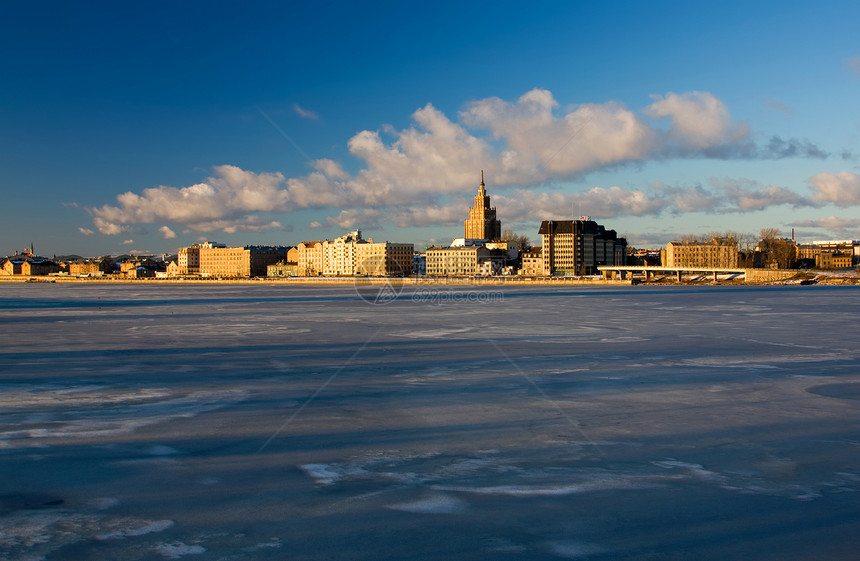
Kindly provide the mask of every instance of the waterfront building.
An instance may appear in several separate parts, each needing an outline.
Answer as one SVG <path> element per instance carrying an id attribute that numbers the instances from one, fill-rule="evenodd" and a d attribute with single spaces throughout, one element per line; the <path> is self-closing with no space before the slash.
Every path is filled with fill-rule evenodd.
<path id="1" fill-rule="evenodd" d="M 513 261 L 518 258 L 520 249 L 516 241 L 509 240 L 499 240 L 495 241 L 487 241 L 484 245 L 491 250 L 498 250 L 507 255 L 507 259 Z"/>
<path id="2" fill-rule="evenodd" d="M 456 238 L 454 238 L 451 243 L 450 247 L 456 247 L 477 246 L 486 245 L 488 241 L 487 239 Z"/>
<path id="3" fill-rule="evenodd" d="M 362 241 L 360 230 L 355 230 L 332 240 L 327 240 L 322 243 L 323 266 L 322 270 L 322 274 L 326 276 L 351 276 L 356 274 L 357 268 L 357 247 Z"/>
<path id="4" fill-rule="evenodd" d="M 851 266 L 855 266 L 860 265 L 860 241 L 854 240 L 818 240 L 808 244 L 799 244 L 798 247 L 801 259 L 810 263 L 815 263 L 818 267 L 818 256 L 823 252 L 836 252 L 849 255 L 851 256 Z"/>
<path id="5" fill-rule="evenodd" d="M 608 230 L 586 216 L 577 220 L 559 221 L 550 220 L 542 222 L 539 230 L 542 240 L 542 262 L 544 275 L 590 275 L 597 274 L 597 267 L 602 265 L 615 266 L 625 265 L 627 243 L 625 238 L 619 238 L 614 230 Z"/>
<path id="6" fill-rule="evenodd" d="M 414 252 L 413 261 L 412 274 L 420 276 L 423 276 L 427 274 L 426 265 L 426 255 L 422 253 Z"/>
<path id="7" fill-rule="evenodd" d="M 112 273 L 116 267 L 110 256 L 91 259 L 87 259 L 68 263 L 68 274 L 74 276 L 101 276 Z"/>
<path id="8" fill-rule="evenodd" d="M 333 240 L 303 242 L 298 245 L 296 253 L 297 272 L 302 276 L 351 276 L 355 275 L 370 276 L 386 276 L 409 275 L 413 271 L 414 244 L 386 242 L 375 242 L 371 239 L 363 240 L 360 230 L 355 230 Z"/>
<path id="9" fill-rule="evenodd" d="M 852 254 L 850 253 L 837 251 L 820 251 L 815 258 L 815 267 L 821 269 L 847 269 L 852 267 Z"/>
<path id="10" fill-rule="evenodd" d="M 355 274 L 371 276 L 407 276 L 413 273 L 414 244 L 385 242 L 375 243 L 371 239 L 364 243 L 356 243 L 356 269 Z"/>
<path id="11" fill-rule="evenodd" d="M 506 254 L 500 250 L 491 250 L 482 245 L 473 245 L 471 246 L 447 247 L 432 247 L 425 250 L 426 272 L 427 276 L 470 276 L 498 274 L 504 265 Z M 486 265 L 487 261 L 492 263 Z"/>
<path id="12" fill-rule="evenodd" d="M 695 241 L 691 242 L 680 242 L 674 241 L 667 244 L 665 262 L 662 266 L 671 267 L 734 268 L 738 268 L 738 244 L 736 239 L 729 237 L 714 237 L 708 242 Z"/>
<path id="13" fill-rule="evenodd" d="M 323 252 L 322 241 L 307 241 L 299 243 L 296 249 L 296 257 L 298 276 L 317 276 L 322 274 L 323 270 Z"/>
<path id="14" fill-rule="evenodd" d="M 293 277 L 298 276 L 298 264 L 295 262 L 280 262 L 267 266 L 267 277 Z"/>
<path id="15" fill-rule="evenodd" d="M 448 247 L 432 247 L 425 250 L 426 266 L 426 272 L 428 276 L 475 276 L 478 271 L 479 263 L 489 258 L 490 253 L 487 247 L 472 245 L 470 246 Z"/>
<path id="16" fill-rule="evenodd" d="M 149 258 L 145 257 L 143 258 L 127 258 L 121 261 L 119 265 L 119 272 L 121 276 L 131 278 L 155 277 L 155 270 L 164 270 L 163 263 L 157 262 Z"/>
<path id="17" fill-rule="evenodd" d="M 544 269 L 542 251 L 542 247 L 537 247 L 521 252 L 521 265 L 519 274 L 523 276 L 542 276 L 545 274 Z"/>
<path id="18" fill-rule="evenodd" d="M 468 239 L 485 240 L 500 240 L 501 236 L 501 223 L 496 217 L 496 209 L 490 206 L 490 197 L 486 192 L 482 170 L 481 175 L 481 182 L 478 193 L 474 199 L 474 207 L 469 209 L 469 216 L 464 223 L 464 238 Z"/>
<path id="19" fill-rule="evenodd" d="M 30 255 L 20 255 L 4 258 L 0 263 L 0 275 L 7 276 L 42 276 L 59 273 L 61 268 L 58 264 L 46 258 Z"/>
<path id="20" fill-rule="evenodd" d="M 205 243 L 199 248 L 200 262 L 199 273 L 203 276 L 227 278 L 242 277 L 258 277 L 265 276 L 267 272 L 267 266 L 286 259 L 289 248 L 282 246 L 255 246 L 233 247 L 207 247 Z"/>
<path id="21" fill-rule="evenodd" d="M 200 250 L 203 248 L 209 249 L 214 248 L 226 248 L 225 244 L 207 241 L 199 244 L 193 244 L 188 247 L 180 249 L 177 256 L 177 263 L 180 275 L 195 275 L 200 273 Z"/>

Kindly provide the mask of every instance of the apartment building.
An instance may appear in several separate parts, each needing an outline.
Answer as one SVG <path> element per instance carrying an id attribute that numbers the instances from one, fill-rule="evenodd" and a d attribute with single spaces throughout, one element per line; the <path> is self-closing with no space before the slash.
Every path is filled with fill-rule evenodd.
<path id="1" fill-rule="evenodd" d="M 206 241 L 198 244 L 193 244 L 188 247 L 180 249 L 177 256 L 177 264 L 180 275 L 194 275 L 200 273 L 200 249 L 226 248 L 225 244 Z"/>
<path id="2" fill-rule="evenodd" d="M 586 216 L 577 220 L 559 221 L 542 221 L 539 231 L 542 241 L 543 275 L 590 275 L 597 274 L 597 267 L 603 265 L 625 265 L 627 240 L 618 236 L 614 230 L 608 230 Z"/>
<path id="3" fill-rule="evenodd" d="M 835 251 L 820 251 L 815 257 L 815 267 L 821 269 L 848 269 L 852 267 L 852 254 L 847 252 Z"/>
<path id="4" fill-rule="evenodd" d="M 666 247 L 666 257 L 663 266 L 672 267 L 734 268 L 738 267 L 739 256 L 737 239 L 731 238 L 714 237 L 708 242 L 695 241 L 691 242 L 670 242 Z"/>
<path id="5" fill-rule="evenodd" d="M 426 272 L 427 276 L 474 276 L 478 274 L 482 263 L 492 258 L 492 251 L 481 245 L 474 245 L 470 246 L 448 247 L 430 247 L 425 252 Z"/>
<path id="6" fill-rule="evenodd" d="M 308 241 L 299 243 L 297 247 L 296 261 L 298 266 L 297 271 L 299 276 L 315 276 L 322 275 L 323 271 L 323 252 L 322 241 Z"/>
<path id="7" fill-rule="evenodd" d="M 300 276 L 351 276 L 356 275 L 377 276 L 410 275 L 413 268 L 414 244 L 384 242 L 376 243 L 371 239 L 363 240 L 360 230 L 355 230 L 333 240 L 303 242 L 298 245 L 296 255 L 297 271 Z"/>
<path id="8" fill-rule="evenodd" d="M 267 266 L 287 259 L 288 252 L 290 248 L 282 246 L 255 246 L 233 247 L 208 247 L 203 243 L 199 249 L 199 273 L 203 276 L 226 278 L 243 277 L 256 277 L 267 276 Z"/>
<path id="9" fill-rule="evenodd" d="M 525 276 L 543 276 L 545 272 L 543 263 L 542 248 L 538 247 L 525 251 L 521 253 L 521 265 L 519 274 Z"/>
<path id="10" fill-rule="evenodd" d="M 860 265 L 860 241 L 854 240 L 818 240 L 808 244 L 799 244 L 798 249 L 800 254 L 800 258 L 809 262 L 815 262 L 818 268 L 819 255 L 822 253 L 837 253 L 851 255 L 851 266 L 855 266 Z"/>

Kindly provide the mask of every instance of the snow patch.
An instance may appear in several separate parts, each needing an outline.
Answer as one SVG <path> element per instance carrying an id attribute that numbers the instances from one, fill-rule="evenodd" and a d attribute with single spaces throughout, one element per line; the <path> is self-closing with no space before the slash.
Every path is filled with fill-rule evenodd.
<path id="1" fill-rule="evenodd" d="M 119 527 L 112 532 L 96 535 L 96 539 L 100 540 L 123 539 L 121 538 L 139 536 L 151 533 L 160 532 L 174 526 L 175 522 L 171 520 L 145 521 L 130 520 L 122 520 L 118 525 Z"/>
<path id="2" fill-rule="evenodd" d="M 391 505 L 387 508 L 406 512 L 424 514 L 453 514 L 465 511 L 467 504 L 466 502 L 458 498 L 443 494 L 439 494 L 422 499 L 406 503 L 402 503 Z"/>
<path id="3" fill-rule="evenodd" d="M 336 469 L 335 467 L 324 464 L 305 464 L 299 467 L 319 484 L 326 485 L 331 485 L 343 479 L 345 473 Z"/>
<path id="4" fill-rule="evenodd" d="M 203 546 L 197 545 L 188 545 L 181 542 L 175 542 L 173 543 L 163 543 L 153 548 L 155 551 L 164 557 L 170 559 L 177 559 L 186 555 L 193 555 L 202 554 L 208 551 Z"/>
<path id="5" fill-rule="evenodd" d="M 469 328 L 448 329 L 440 329 L 419 331 L 415 331 L 404 333 L 396 334 L 401 337 L 420 339 L 432 339 L 441 338 L 456 334 L 469 332 L 473 329 Z"/>

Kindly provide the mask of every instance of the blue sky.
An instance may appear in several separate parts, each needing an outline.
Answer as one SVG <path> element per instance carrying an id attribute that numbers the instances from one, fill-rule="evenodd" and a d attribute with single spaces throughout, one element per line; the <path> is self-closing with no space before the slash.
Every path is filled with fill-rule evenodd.
<path id="1" fill-rule="evenodd" d="M 0 7 L 0 155 L 4 216 L 0 229 L 3 255 L 33 243 L 38 253 L 87 255 L 172 251 L 203 239 L 235 244 L 288 244 L 335 237 L 357 227 L 376 239 L 427 244 L 459 237 L 482 171 L 503 226 L 535 238 L 539 221 L 589 215 L 640 247 L 656 247 L 680 236 L 728 230 L 755 234 L 769 226 L 801 240 L 860 238 L 860 113 L 860 43 L 855 30 L 860 8 L 853 2 L 729 2 L 711 3 L 665 2 L 199 2 L 6 3 Z"/>

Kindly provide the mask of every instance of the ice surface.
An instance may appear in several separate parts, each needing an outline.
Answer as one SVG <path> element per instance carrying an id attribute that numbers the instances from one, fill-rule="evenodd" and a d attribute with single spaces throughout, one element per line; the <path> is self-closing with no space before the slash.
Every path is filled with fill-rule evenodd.
<path id="1" fill-rule="evenodd" d="M 405 288 L 394 300 L 367 298 L 371 288 L 267 285 L 46 284 L 0 285 L 0 559 L 389 560 L 696 559 L 856 559 L 860 533 L 860 378 L 857 341 L 860 294 L 854 287 L 461 287 Z"/>
<path id="2" fill-rule="evenodd" d="M 165 558 L 172 559 L 178 559 L 186 555 L 199 555 L 206 552 L 206 548 L 199 545 L 190 545 L 179 542 L 177 543 L 165 543 L 155 546 L 154 550 Z"/>

